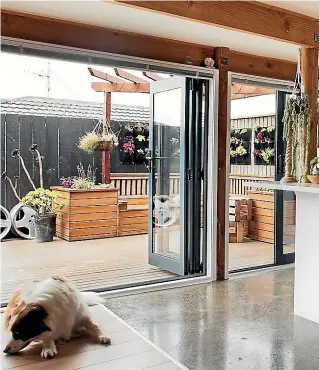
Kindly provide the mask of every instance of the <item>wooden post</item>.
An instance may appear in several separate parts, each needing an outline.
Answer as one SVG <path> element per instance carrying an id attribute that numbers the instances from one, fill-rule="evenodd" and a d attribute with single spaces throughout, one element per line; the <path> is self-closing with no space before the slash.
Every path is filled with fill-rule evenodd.
<path id="1" fill-rule="evenodd" d="M 227 163 L 228 159 L 227 154 L 227 147 L 230 145 L 227 139 L 228 125 L 228 74 L 229 70 L 228 65 L 229 48 L 220 47 L 215 49 L 215 60 L 216 66 L 219 70 L 219 85 L 218 108 L 218 164 L 217 207 L 217 280 L 224 280 L 226 277 L 228 272 L 225 268 L 226 264 L 226 255 L 225 251 L 226 247 L 226 234 L 225 236 L 226 220 L 226 198 L 230 194 L 226 194 L 227 182 Z M 227 211 L 227 218 L 228 216 L 228 209 Z"/>
<path id="2" fill-rule="evenodd" d="M 310 134 L 309 161 L 310 162 L 312 158 L 317 156 L 317 139 L 318 119 L 317 115 L 318 103 L 318 49 L 312 48 L 302 47 L 301 52 L 301 73 L 303 88 L 305 93 L 308 94 L 310 106 L 312 110 L 312 124 Z"/>
<path id="3" fill-rule="evenodd" d="M 102 151 L 102 183 L 105 184 L 109 184 L 110 182 L 110 172 L 111 168 L 110 155 L 110 151 Z M 110 126 L 111 118 L 111 94 L 112 93 L 108 92 L 104 94 L 105 96 L 105 110 L 106 124 Z M 103 129 L 104 133 L 106 132 L 104 127 Z"/>

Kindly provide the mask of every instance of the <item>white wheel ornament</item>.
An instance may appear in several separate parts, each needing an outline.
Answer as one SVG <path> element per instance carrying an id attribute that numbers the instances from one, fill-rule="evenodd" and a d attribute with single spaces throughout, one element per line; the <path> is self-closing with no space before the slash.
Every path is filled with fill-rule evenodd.
<path id="1" fill-rule="evenodd" d="M 12 224 L 9 211 L 4 207 L 1 205 L 0 204 L 1 216 L 1 220 L 0 224 L 1 228 L 0 240 L 1 240 L 9 233 Z"/>
<path id="2" fill-rule="evenodd" d="M 35 239 L 35 230 L 34 226 L 33 217 L 36 213 L 35 211 L 29 208 L 20 203 L 13 207 L 10 213 L 12 224 L 12 230 L 16 235 L 21 237 L 25 239 Z"/>
<path id="3" fill-rule="evenodd" d="M 163 227 L 168 227 L 174 224 L 179 218 L 179 211 L 180 205 L 179 196 L 173 196 L 175 197 L 164 195 L 157 195 L 153 197 L 154 201 L 154 207 L 153 216 L 154 214 L 153 220 L 154 226 Z"/>

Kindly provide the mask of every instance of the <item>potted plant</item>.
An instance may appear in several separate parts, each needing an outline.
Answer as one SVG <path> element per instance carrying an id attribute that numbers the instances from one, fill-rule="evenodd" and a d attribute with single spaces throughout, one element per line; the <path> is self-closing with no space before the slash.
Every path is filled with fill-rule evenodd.
<path id="1" fill-rule="evenodd" d="M 58 197 L 58 192 L 53 191 L 41 188 L 38 188 L 30 192 L 21 199 L 21 203 L 30 208 L 34 210 L 37 213 L 34 217 L 35 233 L 37 242 L 48 242 L 52 241 L 55 233 L 56 223 L 56 216 L 55 209 L 60 208 L 60 206 L 55 205 L 55 201 Z"/>
<path id="2" fill-rule="evenodd" d="M 88 153 L 92 153 L 92 152 L 97 150 L 104 151 L 110 151 L 113 147 L 118 145 L 118 140 L 116 136 L 112 131 L 110 127 L 104 122 L 99 121 L 98 123 L 92 132 L 88 132 L 80 137 L 78 145 L 79 148 Z"/>
<path id="3" fill-rule="evenodd" d="M 319 184 L 319 157 L 315 157 L 311 160 L 310 165 L 310 175 L 308 175 L 308 178 L 311 183 L 315 184 Z"/>

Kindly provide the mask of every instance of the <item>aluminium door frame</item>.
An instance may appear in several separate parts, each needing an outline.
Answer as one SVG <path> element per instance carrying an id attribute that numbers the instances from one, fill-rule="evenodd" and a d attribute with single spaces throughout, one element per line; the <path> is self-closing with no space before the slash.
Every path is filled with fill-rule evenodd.
<path id="1" fill-rule="evenodd" d="M 208 170 L 207 188 L 213 190 L 207 194 L 207 256 L 207 269 L 206 276 L 192 277 L 165 282 L 145 282 L 145 286 L 126 287 L 124 286 L 112 291 L 100 292 L 99 294 L 109 297 L 114 297 L 178 287 L 189 286 L 198 284 L 209 283 L 216 280 L 216 263 L 217 218 L 217 156 L 218 152 L 217 145 L 218 130 L 217 126 L 218 118 L 218 99 L 219 71 L 214 69 L 148 59 L 144 58 L 129 57 L 121 55 L 78 48 L 19 39 L 7 37 L 2 37 L 1 51 L 15 54 L 39 57 L 98 65 L 152 71 L 158 73 L 172 73 L 178 75 L 189 77 L 196 77 L 209 80 L 211 101 L 211 107 L 209 115 L 208 140 L 212 145 L 208 149 L 208 156 L 207 160 Z"/>

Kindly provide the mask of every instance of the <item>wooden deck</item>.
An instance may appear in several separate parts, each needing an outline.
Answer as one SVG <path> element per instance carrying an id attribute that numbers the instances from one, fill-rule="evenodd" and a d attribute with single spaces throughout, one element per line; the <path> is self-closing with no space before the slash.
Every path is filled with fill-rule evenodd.
<path id="1" fill-rule="evenodd" d="M 75 369 L 106 370 L 123 369 L 137 370 L 141 369 L 158 370 L 171 370 L 186 369 L 175 362 L 162 351 L 157 348 L 151 343 L 143 338 L 129 327 L 121 320 L 102 306 L 95 306 L 90 308 L 94 318 L 104 330 L 107 335 L 111 338 L 112 342 L 111 346 L 105 346 L 89 342 L 89 338 L 85 336 L 73 339 L 69 343 L 57 346 L 58 354 L 52 359 L 47 360 L 40 357 L 40 343 L 35 343 L 30 345 L 16 355 L 8 356 L 1 353 L 1 369 L 34 370 L 68 370 Z M 4 347 L 9 334 L 8 332 L 2 329 L 1 334 L 1 346 Z M 3 315 L 0 315 L 1 321 Z"/>
<path id="2" fill-rule="evenodd" d="M 146 282 L 174 277 L 175 275 L 148 264 L 148 249 L 147 245 L 148 239 L 147 234 L 138 236 L 122 237 L 85 241 L 69 242 L 59 239 L 51 243 L 38 244 L 34 241 L 20 240 L 9 240 L 1 243 L 1 302 L 6 302 L 12 290 L 28 279 L 41 279 L 54 275 L 61 275 L 71 279 L 81 290 L 116 287 L 123 285 Z M 230 258 L 229 265 L 231 270 L 273 263 L 273 245 L 260 242 L 248 241 L 244 243 L 230 244 Z"/>
<path id="3" fill-rule="evenodd" d="M 1 292 L 2 302 L 6 301 L 13 289 L 28 279 L 42 279 L 54 275 L 62 275 L 73 281 L 79 289 L 85 290 L 110 287 L 162 279 L 175 276 L 172 274 L 148 264 L 148 258 L 147 235 L 138 235 L 140 236 L 120 237 L 85 241 L 69 242 L 57 238 L 53 243 L 38 243 L 26 240 L 9 240 L 2 243 L 1 248 Z"/>

